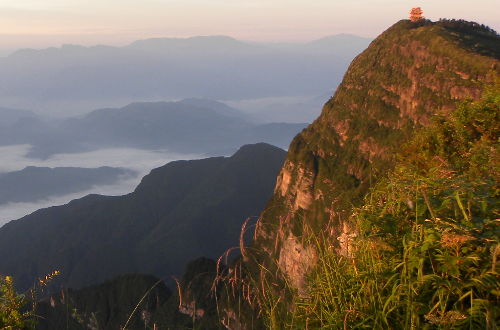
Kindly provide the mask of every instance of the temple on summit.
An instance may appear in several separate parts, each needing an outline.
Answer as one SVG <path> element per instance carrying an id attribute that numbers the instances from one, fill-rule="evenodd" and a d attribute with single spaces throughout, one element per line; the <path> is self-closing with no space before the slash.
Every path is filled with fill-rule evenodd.
<path id="1" fill-rule="evenodd" d="M 423 12 L 420 7 L 415 7 L 411 9 L 409 19 L 413 22 L 417 22 L 423 19 L 425 17 L 421 14 L 423 14 Z"/>

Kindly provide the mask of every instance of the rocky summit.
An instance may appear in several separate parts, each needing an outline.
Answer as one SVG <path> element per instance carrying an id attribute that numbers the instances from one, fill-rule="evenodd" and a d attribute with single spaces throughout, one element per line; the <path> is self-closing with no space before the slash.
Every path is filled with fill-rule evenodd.
<path id="1" fill-rule="evenodd" d="M 274 260 L 282 271 L 289 276 L 290 283 L 300 289 L 307 271 L 313 262 L 311 249 L 303 245 L 302 234 L 306 226 L 314 231 L 327 231 L 336 243 L 349 232 L 348 216 L 353 206 L 359 206 L 368 190 L 394 167 L 395 157 L 402 144 L 410 139 L 420 129 L 429 125 L 431 117 L 439 114 L 446 117 L 455 110 L 461 100 L 479 100 L 485 86 L 492 82 L 500 67 L 500 37 L 495 31 L 476 23 L 452 20 L 410 22 L 403 20 L 395 24 L 373 41 L 367 49 L 354 59 L 334 95 L 325 105 L 320 116 L 306 129 L 295 137 L 290 146 L 285 163 L 279 174 L 274 194 L 261 215 L 250 251 L 255 251 L 254 257 L 261 262 Z"/>

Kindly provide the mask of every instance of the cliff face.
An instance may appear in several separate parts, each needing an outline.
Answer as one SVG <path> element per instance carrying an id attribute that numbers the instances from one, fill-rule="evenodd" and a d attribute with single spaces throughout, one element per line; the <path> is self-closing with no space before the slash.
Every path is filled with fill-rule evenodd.
<path id="1" fill-rule="evenodd" d="M 317 232 L 323 231 L 333 238 L 331 244 L 338 249 L 342 248 L 342 238 L 349 235 L 349 226 L 345 221 L 352 206 L 359 205 L 370 186 L 391 169 L 395 154 L 402 143 L 408 140 L 418 128 L 428 125 L 432 116 L 436 114 L 446 115 L 455 109 L 460 99 L 479 99 L 485 85 L 493 79 L 494 71 L 498 72 L 500 53 L 500 35 L 472 23 L 443 21 L 434 23 L 425 21 L 416 24 L 405 20 L 397 23 L 372 42 L 368 48 L 353 61 L 335 94 L 325 105 L 319 118 L 292 141 L 286 161 L 278 177 L 274 195 L 264 210 L 257 226 L 253 247 L 272 257 L 296 286 L 300 287 L 301 276 L 313 262 L 314 254 L 304 246 L 303 234 L 309 230 Z"/>

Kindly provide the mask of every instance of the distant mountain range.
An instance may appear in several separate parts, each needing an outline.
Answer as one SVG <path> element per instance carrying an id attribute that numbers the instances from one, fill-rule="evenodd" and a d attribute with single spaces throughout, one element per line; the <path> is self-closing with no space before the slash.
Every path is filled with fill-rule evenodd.
<path id="1" fill-rule="evenodd" d="M 19 120 L 26 117 L 29 118 L 35 118 L 39 117 L 37 114 L 29 110 L 16 109 L 12 109 L 0 107 L 0 128 L 10 126 L 14 124 Z"/>
<path id="2" fill-rule="evenodd" d="M 64 45 L 60 48 L 49 48 L 40 50 L 22 49 L 0 60 L 0 98 L 4 107 L 32 109 L 41 113 L 68 116 L 97 108 L 148 100 L 176 100 L 189 97 L 210 98 L 220 100 L 236 100 L 283 96 L 316 95 L 331 93 L 341 81 L 342 76 L 352 59 L 370 44 L 371 39 L 342 34 L 303 44 L 279 44 L 247 43 L 225 36 L 208 36 L 182 39 L 174 38 L 163 38 L 139 40 L 126 47 Z"/>
<path id="3" fill-rule="evenodd" d="M 105 148 L 132 148 L 153 150 L 166 149 L 171 152 L 188 154 L 223 155 L 233 154 L 241 145 L 264 142 L 286 149 L 294 136 L 307 126 L 306 122 L 302 124 L 277 123 L 265 124 L 254 124 L 246 120 L 245 114 L 222 103 L 209 100 L 192 98 L 176 102 L 152 102 L 134 103 L 119 109 L 113 108 L 101 109 L 93 111 L 81 119 L 73 118 L 67 119 L 59 123 L 51 124 L 33 116 L 20 116 L 26 112 L 18 112 L 20 118 L 10 126 L 0 128 L 0 145 L 30 144 L 34 147 L 26 156 L 45 159 L 55 154 L 85 152 Z M 11 110 L 7 118 L 14 118 Z M 0 120 L 4 112 L 0 111 Z"/>
<path id="4" fill-rule="evenodd" d="M 92 195 L 73 201 L 66 205 L 39 210 L 18 220 L 10 222 L 0 228 L 0 273 L 12 275 L 22 290 L 30 287 L 35 279 L 55 270 L 61 271 L 54 284 L 57 288 L 61 283 L 76 288 L 97 283 L 116 275 L 132 272 L 150 273 L 159 276 L 181 275 L 187 262 L 202 256 L 218 259 L 229 248 L 238 245 L 242 225 L 247 218 L 257 216 L 272 194 L 277 174 L 284 161 L 286 151 L 267 144 L 246 145 L 229 158 L 219 157 L 189 161 L 176 161 L 154 170 L 144 178 L 134 192 L 124 196 L 113 197 Z"/>
<path id="5" fill-rule="evenodd" d="M 105 166 L 97 168 L 86 168 L 64 167 L 54 168 L 29 166 L 20 171 L 4 173 L 0 173 L 0 205 L 8 203 L 30 202 L 34 202 L 54 196 L 60 196 L 76 192 L 89 190 L 94 185 L 106 185 L 113 184 L 120 180 L 134 177 L 138 174 L 131 170 L 120 168 L 114 168 Z"/>

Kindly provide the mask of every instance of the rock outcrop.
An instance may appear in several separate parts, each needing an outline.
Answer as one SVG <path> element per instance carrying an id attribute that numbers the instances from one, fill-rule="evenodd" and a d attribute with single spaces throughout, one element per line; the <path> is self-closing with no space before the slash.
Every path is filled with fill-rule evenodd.
<path id="1" fill-rule="evenodd" d="M 466 21 L 442 21 L 434 23 L 427 21 L 415 23 L 404 20 L 397 23 L 372 42 L 369 47 L 352 62 L 335 94 L 325 105 L 319 118 L 292 141 L 286 161 L 278 177 L 274 195 L 260 217 L 252 247 L 261 253 L 255 256 L 259 262 L 274 261 L 289 278 L 289 282 L 301 291 L 304 276 L 314 263 L 313 252 L 308 250 L 306 234 L 324 232 L 330 244 L 340 252 L 346 248 L 340 238 L 349 236 L 348 215 L 353 206 L 359 205 L 370 187 L 392 168 L 398 148 L 413 135 L 416 130 L 429 124 L 434 115 L 446 116 L 457 107 L 460 100 L 468 99 L 477 100 L 481 95 L 485 85 L 491 82 L 500 63 L 500 36 L 490 29 Z M 301 267 L 291 267 L 296 263 Z"/>

